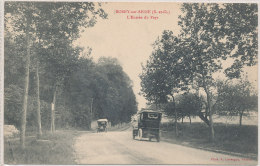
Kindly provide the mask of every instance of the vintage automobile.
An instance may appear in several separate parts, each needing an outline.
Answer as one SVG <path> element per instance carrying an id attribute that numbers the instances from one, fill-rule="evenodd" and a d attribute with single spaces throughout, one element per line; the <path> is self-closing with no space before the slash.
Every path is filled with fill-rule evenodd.
<path id="1" fill-rule="evenodd" d="M 154 137 L 159 143 L 160 139 L 160 124 L 162 113 L 152 110 L 142 110 L 136 114 L 135 117 L 132 118 L 133 130 L 133 139 L 136 139 L 141 140 L 144 138 L 148 138 L 150 142 Z"/>
<path id="2" fill-rule="evenodd" d="M 108 120 L 106 119 L 98 119 L 97 121 L 98 127 L 97 128 L 97 132 L 107 132 L 107 130 Z"/>

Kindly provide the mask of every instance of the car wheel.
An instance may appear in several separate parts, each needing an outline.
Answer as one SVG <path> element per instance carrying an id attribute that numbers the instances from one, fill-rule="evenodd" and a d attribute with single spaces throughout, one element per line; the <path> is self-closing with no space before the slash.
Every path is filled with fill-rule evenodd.
<path id="1" fill-rule="evenodd" d="M 135 139 L 135 135 L 133 130 L 132 137 L 133 135 L 133 139 Z"/>

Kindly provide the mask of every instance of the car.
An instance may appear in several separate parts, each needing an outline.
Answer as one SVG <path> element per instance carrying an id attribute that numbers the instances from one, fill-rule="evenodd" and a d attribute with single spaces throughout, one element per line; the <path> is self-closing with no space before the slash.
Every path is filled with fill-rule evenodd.
<path id="1" fill-rule="evenodd" d="M 136 139 L 141 140 L 144 138 L 148 138 L 150 142 L 154 137 L 157 141 L 158 142 L 160 142 L 160 125 L 162 114 L 162 113 L 157 111 L 151 110 L 144 110 L 144 109 L 139 112 L 133 117 L 132 118 L 133 130 L 132 135 L 133 133 L 133 139 Z"/>
<path id="2" fill-rule="evenodd" d="M 97 121 L 98 127 L 97 128 L 97 132 L 107 132 L 107 130 L 108 120 L 106 119 L 98 119 Z"/>

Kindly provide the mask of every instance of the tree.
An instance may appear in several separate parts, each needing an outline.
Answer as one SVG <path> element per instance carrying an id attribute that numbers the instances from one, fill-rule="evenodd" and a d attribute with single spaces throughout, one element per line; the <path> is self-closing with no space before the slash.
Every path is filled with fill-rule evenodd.
<path id="1" fill-rule="evenodd" d="M 189 93 L 185 93 L 181 95 L 178 98 L 177 106 L 180 111 L 182 118 L 186 116 L 189 117 L 190 123 L 191 125 L 191 116 L 196 116 L 201 113 L 202 107 L 202 100 L 197 94 Z"/>
<path id="2" fill-rule="evenodd" d="M 177 122 L 177 111 L 175 107 L 175 96 L 178 92 L 187 88 L 188 80 L 189 82 L 190 71 L 187 70 L 186 58 L 188 58 L 185 49 L 185 43 L 181 42 L 180 43 L 180 39 L 173 35 L 172 31 L 164 31 L 161 37 L 155 42 L 153 46 L 154 51 L 147 62 L 146 66 L 143 66 L 143 72 L 140 76 L 141 80 L 141 85 L 142 89 L 141 90 L 147 100 L 156 104 L 160 104 L 170 102 L 172 103 L 167 105 L 171 107 L 171 109 L 166 109 L 169 110 L 174 111 L 175 119 L 175 131 L 178 135 Z"/>
<path id="3" fill-rule="evenodd" d="M 210 90 L 213 81 L 212 73 L 213 73 L 221 69 L 221 63 L 220 59 L 222 55 L 226 55 L 226 49 L 223 45 L 222 40 L 222 36 L 215 34 L 215 28 L 219 24 L 216 16 L 220 15 L 219 14 L 219 6 L 216 4 L 201 4 L 194 3 L 190 4 L 183 4 L 182 9 L 184 15 L 179 17 L 180 19 L 179 25 L 181 26 L 182 30 L 182 36 L 185 41 L 189 43 L 189 54 L 191 58 L 189 59 L 190 63 L 190 70 L 192 70 L 194 79 L 197 82 L 198 86 L 203 88 L 206 94 L 207 101 L 206 110 L 206 117 L 209 116 L 210 127 L 211 135 L 211 140 L 214 141 L 214 125 L 212 117 L 213 113 L 212 108 L 212 101 L 211 103 L 212 98 Z"/>
<path id="4" fill-rule="evenodd" d="M 95 92 L 91 86 L 92 83 L 95 76 L 95 68 L 94 70 L 95 65 L 93 61 L 91 59 L 85 58 L 80 58 L 76 69 L 69 75 L 68 79 L 65 80 L 63 93 L 66 97 L 64 102 L 69 103 L 65 106 L 70 109 L 71 115 L 69 114 L 67 115 L 71 117 L 66 117 L 63 115 L 65 119 L 70 118 L 71 120 L 72 126 L 76 127 L 80 127 L 84 129 L 90 129 L 91 121 L 91 106 L 96 102 L 93 97 L 95 93 Z"/>
<path id="5" fill-rule="evenodd" d="M 222 115 L 233 116 L 239 116 L 239 124 L 241 127 L 242 123 L 242 118 L 245 113 L 257 108 L 257 96 L 252 89 L 253 89 L 249 81 L 240 79 L 239 78 L 238 83 L 234 83 L 234 81 L 229 80 L 223 81 L 219 80 L 217 84 L 217 88 L 218 94 L 217 100 L 215 108 L 216 109 L 218 110 L 218 114 Z"/>
<path id="6" fill-rule="evenodd" d="M 222 62 L 228 58 L 235 58 L 232 66 L 224 69 L 226 74 L 230 77 L 239 76 L 240 70 L 246 65 L 255 65 L 257 52 L 256 48 L 257 38 L 257 8 L 256 4 L 212 4 L 184 3 L 181 9 L 183 13 L 179 17 L 179 24 L 181 28 L 181 34 L 175 39 L 164 31 L 162 38 L 157 40 L 155 50 L 144 68 L 141 77 L 142 91 L 147 99 L 156 103 L 161 103 L 167 101 L 167 95 L 174 97 L 171 92 L 176 88 L 185 87 L 196 87 L 199 92 L 200 86 L 205 91 L 206 97 L 206 109 L 205 113 L 199 112 L 199 116 L 205 123 L 209 125 L 211 134 L 211 140 L 214 141 L 214 123 L 212 118 L 214 111 L 212 108 L 215 100 L 213 94 L 215 79 L 214 81 L 213 74 L 222 70 Z M 177 118 L 177 113 L 175 110 L 175 122 Z M 239 24 L 241 20 L 236 18 L 240 18 L 244 22 Z M 244 10 L 236 15 L 242 8 Z M 244 27 L 249 26 L 248 30 Z"/>
<path id="7" fill-rule="evenodd" d="M 17 5 L 17 10 L 15 10 L 11 7 L 12 6 L 7 4 L 6 7 L 6 14 L 11 11 L 12 12 L 14 12 L 18 17 L 18 22 L 17 20 L 16 25 L 13 30 L 16 30 L 24 32 L 25 39 L 27 47 L 26 48 L 26 53 L 25 57 L 26 57 L 25 71 L 24 88 L 22 112 L 21 123 L 21 136 L 20 134 L 21 145 L 24 150 L 25 146 L 25 136 L 26 124 L 28 95 L 29 85 L 29 78 L 30 70 L 29 72 L 31 53 L 31 36 L 32 26 L 31 28 L 32 22 L 32 18 L 31 20 L 32 13 L 32 9 L 24 3 L 22 3 Z M 24 17 L 25 18 L 21 18 L 22 17 L 20 16 Z M 20 21 L 19 19 L 20 17 L 21 19 Z M 7 28 L 7 26 L 4 27 Z M 25 22 L 25 26 L 24 24 Z"/>
<path id="8" fill-rule="evenodd" d="M 182 7 L 183 15 L 179 17 L 180 19 L 179 25 L 182 27 L 182 39 L 189 43 L 191 60 L 191 68 L 194 72 L 194 77 L 197 78 L 198 86 L 203 88 L 206 94 L 207 102 L 206 113 L 209 115 L 211 132 L 211 139 L 214 140 L 214 130 L 212 117 L 213 111 L 211 110 L 212 104 L 212 98 L 210 90 L 214 81 L 212 77 L 212 74 L 222 69 L 222 60 L 226 60 L 228 58 L 234 58 L 234 63 L 229 67 L 225 69 L 225 73 L 230 77 L 239 77 L 241 69 L 246 65 L 250 66 L 256 64 L 257 51 L 256 47 L 257 41 L 257 8 L 256 4 L 202 4 L 195 3 L 191 4 L 183 4 Z"/>
<path id="9" fill-rule="evenodd" d="M 99 59 L 96 67 L 97 73 L 96 75 L 94 89 L 95 87 L 94 104 L 94 109 L 97 109 L 97 114 L 98 112 L 97 118 L 102 118 L 100 117 L 107 118 L 111 121 L 111 124 L 114 125 L 123 122 L 129 122 L 131 115 L 137 112 L 137 106 L 136 99 L 132 87 L 132 83 L 129 77 L 124 73 L 122 68 L 117 59 L 113 58 L 103 58 L 105 57 Z"/>

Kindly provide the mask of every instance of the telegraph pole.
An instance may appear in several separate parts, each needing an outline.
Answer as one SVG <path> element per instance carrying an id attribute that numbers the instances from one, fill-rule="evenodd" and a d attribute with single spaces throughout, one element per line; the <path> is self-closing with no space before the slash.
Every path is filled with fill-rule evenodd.
<path id="1" fill-rule="evenodd" d="M 91 98 L 90 112 L 91 113 L 90 118 L 91 116 L 90 120 L 91 118 L 90 123 L 90 127 L 91 129 L 91 125 L 93 116 L 93 98 Z"/>

